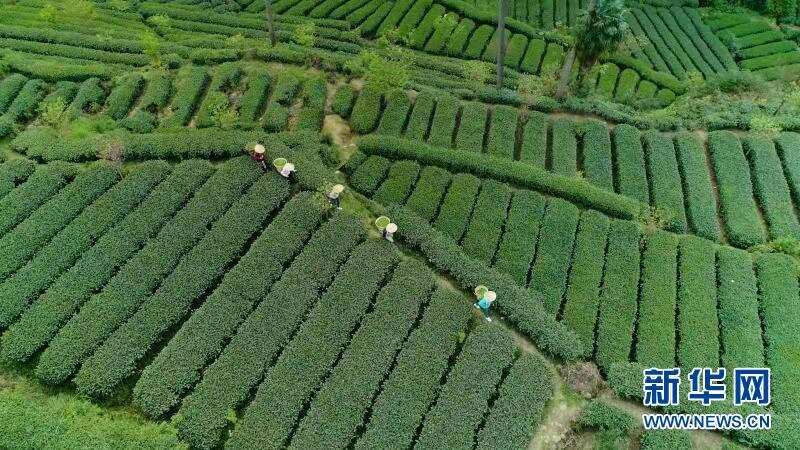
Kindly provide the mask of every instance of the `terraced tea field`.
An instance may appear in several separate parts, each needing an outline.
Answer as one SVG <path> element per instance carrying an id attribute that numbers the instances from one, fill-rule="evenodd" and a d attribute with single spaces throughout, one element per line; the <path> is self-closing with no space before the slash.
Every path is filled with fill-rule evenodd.
<path id="1" fill-rule="evenodd" d="M 546 310 L 578 334 L 585 344 L 584 356 L 594 360 L 607 372 L 621 363 L 635 362 L 645 367 L 718 367 L 772 366 L 774 383 L 792 386 L 797 375 L 774 351 L 796 345 L 792 338 L 786 340 L 785 330 L 800 327 L 789 315 L 778 321 L 775 315 L 787 313 L 787 291 L 796 299 L 797 276 L 792 259 L 784 255 L 770 254 L 753 257 L 748 252 L 697 237 L 649 229 L 625 216 L 622 208 L 612 208 L 608 196 L 602 201 L 588 202 L 590 190 L 579 199 L 559 188 L 555 176 L 525 185 L 514 179 L 513 171 L 470 170 L 469 163 L 437 164 L 435 155 L 419 156 L 415 160 L 404 159 L 413 153 L 403 150 L 416 144 L 378 138 L 360 146 L 373 156 L 361 155 L 349 169 L 352 187 L 379 203 L 401 205 L 461 247 L 465 253 L 509 275 L 520 286 L 542 292 Z M 793 411 L 797 405 L 774 405 L 774 412 Z"/>
<path id="2" fill-rule="evenodd" d="M 262 175 L 248 159 L 238 158 L 216 167 L 194 159 L 173 166 L 162 162 L 146 162 L 123 177 L 104 165 L 70 174 L 57 165 L 23 166 L 6 163 L 0 168 L 9 185 L 0 201 L 4 219 L 2 303 L 2 357 L 6 360 L 34 362 L 36 377 L 49 385 L 73 379 L 79 391 L 96 398 L 109 397 L 134 377 L 133 404 L 155 419 L 177 413 L 180 436 L 195 446 L 214 447 L 232 431 L 226 446 L 262 448 L 265 442 L 303 447 L 405 445 L 417 438 L 419 445 L 437 445 L 444 430 L 453 443 L 476 440 L 490 449 L 513 428 L 520 445 L 529 439 L 550 393 L 551 375 L 541 358 L 520 351 L 507 331 L 490 324 L 480 325 L 463 295 L 439 283 L 424 263 L 408 258 L 389 243 L 368 237 L 360 220 L 345 212 L 332 211 L 320 194 L 295 190 L 278 174 Z M 240 411 L 241 420 L 233 427 L 229 411 Z M 469 397 L 463 391 L 482 387 Z"/>

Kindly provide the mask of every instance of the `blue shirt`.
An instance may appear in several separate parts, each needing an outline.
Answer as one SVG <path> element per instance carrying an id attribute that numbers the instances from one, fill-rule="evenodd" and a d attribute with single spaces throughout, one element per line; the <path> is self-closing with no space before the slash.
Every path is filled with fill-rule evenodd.
<path id="1" fill-rule="evenodd" d="M 488 298 L 484 297 L 485 298 L 481 298 L 478 302 L 479 307 L 485 310 L 488 310 L 491 305 L 490 300 L 489 302 Z"/>

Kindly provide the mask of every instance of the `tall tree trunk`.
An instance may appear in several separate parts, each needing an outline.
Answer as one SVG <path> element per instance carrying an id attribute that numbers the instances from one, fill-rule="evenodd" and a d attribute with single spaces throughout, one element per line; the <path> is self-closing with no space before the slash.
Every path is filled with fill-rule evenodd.
<path id="1" fill-rule="evenodd" d="M 504 62 L 506 54 L 507 45 L 506 38 L 505 22 L 508 9 L 508 0 L 498 0 L 499 7 L 498 22 L 498 37 L 497 60 L 497 88 L 500 89 L 503 87 L 504 77 Z"/>
<path id="2" fill-rule="evenodd" d="M 575 45 L 573 45 L 567 55 L 560 72 L 558 85 L 555 96 L 557 100 L 561 100 L 566 94 L 569 84 L 573 68 L 576 58 L 577 50 Z M 589 0 L 587 11 L 587 14 L 591 16 L 595 9 L 596 0 Z M 581 69 L 582 69 L 579 75 L 579 81 L 582 80 L 582 76 L 584 65 L 582 64 Z"/>
<path id="3" fill-rule="evenodd" d="M 273 0 L 265 0 L 266 4 L 266 12 L 268 24 L 268 28 L 271 45 L 274 48 L 277 44 L 277 40 L 275 28 L 274 19 Z"/>
<path id="4" fill-rule="evenodd" d="M 572 46 L 569 51 L 566 57 L 559 76 L 559 80 L 555 96 L 556 100 L 561 100 L 566 94 L 576 56 L 576 50 L 575 46 Z"/>

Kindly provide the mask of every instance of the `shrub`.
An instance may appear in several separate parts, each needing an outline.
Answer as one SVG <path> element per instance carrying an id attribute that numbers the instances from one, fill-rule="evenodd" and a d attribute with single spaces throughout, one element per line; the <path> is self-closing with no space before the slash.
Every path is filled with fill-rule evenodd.
<path id="1" fill-rule="evenodd" d="M 595 358 L 601 368 L 607 370 L 614 363 L 627 361 L 631 350 L 636 312 L 639 283 L 640 251 L 640 234 L 634 222 L 612 220 L 608 231 L 608 247 L 603 282 L 600 294 L 600 311 L 598 317 Z"/>
<path id="2" fill-rule="evenodd" d="M 549 173 L 541 169 L 525 164 L 485 155 L 475 155 L 470 153 L 430 147 L 425 145 L 390 137 L 378 136 L 366 136 L 360 142 L 360 150 L 368 154 L 378 154 L 394 158 L 416 160 L 423 164 L 431 164 L 440 165 L 454 172 L 470 172 L 477 175 L 490 177 L 502 182 L 506 182 L 571 200 L 619 217 L 628 218 L 636 217 L 642 209 L 642 205 L 630 199 L 600 189 L 584 181 Z"/>
<path id="3" fill-rule="evenodd" d="M 693 448 L 691 439 L 691 435 L 688 431 L 682 430 L 647 430 L 642 434 L 641 448 L 647 450 L 665 450 L 669 449 L 680 450 L 689 450 Z"/>
<path id="4" fill-rule="evenodd" d="M 103 165 L 99 166 L 80 175 L 62 189 L 12 230 L 0 238 L 0 244 L 4 250 L 0 258 L 0 279 L 4 279 L 18 270 L 62 229 L 81 213 L 84 208 L 90 204 L 118 180 L 118 173 L 110 167 Z"/>
<path id="5" fill-rule="evenodd" d="M 623 124 L 615 127 L 613 134 L 613 143 L 614 159 L 616 166 L 618 192 L 636 199 L 649 205 L 649 191 L 647 182 L 645 161 L 641 139 L 641 133 L 631 126 Z"/>
<path id="6" fill-rule="evenodd" d="M 145 370 L 134 388 L 134 401 L 149 417 L 159 417 L 173 407 L 198 379 L 198 374 L 224 347 L 224 341 L 231 338 L 239 324 L 243 322 L 254 307 L 256 300 L 261 299 L 281 276 L 284 268 L 303 247 L 318 225 L 324 212 L 318 199 L 302 194 L 292 198 L 270 222 L 232 269 L 226 273 L 221 282 L 200 308 L 195 311 L 176 335 Z M 260 283 L 249 283 L 249 274 L 255 270 L 259 271 Z"/>
<path id="7" fill-rule="evenodd" d="M 480 284 L 494 287 L 500 299 L 495 306 L 499 312 L 522 332 L 533 339 L 542 350 L 569 360 L 576 358 L 583 353 L 582 345 L 577 336 L 563 325 L 555 321 L 555 317 L 546 312 L 539 294 L 516 286 L 512 279 L 506 275 L 502 275 L 479 262 L 466 256 L 456 243 L 434 229 L 423 220 L 405 208 L 389 207 L 388 214 L 399 226 L 401 239 L 424 254 L 439 270 L 452 276 L 460 287 L 470 289 Z"/>
<path id="8" fill-rule="evenodd" d="M 365 195 L 370 196 L 375 192 L 383 181 L 392 163 L 385 158 L 378 156 L 371 156 L 362 163 L 351 176 L 350 180 L 354 188 Z"/>
<path id="9" fill-rule="evenodd" d="M 527 121 L 524 127 L 520 155 L 520 160 L 534 164 L 541 168 L 545 168 L 547 145 L 548 122 L 546 117 L 543 113 L 536 111 L 529 111 Z"/>
<path id="10" fill-rule="evenodd" d="M 484 135 L 489 112 L 487 104 L 479 103 L 467 103 L 462 105 L 461 114 L 461 118 L 455 140 L 455 147 L 459 150 L 466 152 L 483 153 Z"/>
<path id="11" fill-rule="evenodd" d="M 406 120 L 411 106 L 411 102 L 405 90 L 393 90 L 386 95 L 386 106 L 379 123 L 376 132 L 382 134 L 398 136 L 402 135 L 406 124 Z"/>
<path id="12" fill-rule="evenodd" d="M 45 125 L 53 128 L 57 128 L 61 125 L 67 105 L 66 101 L 62 97 L 57 97 L 51 100 L 47 100 L 39 104 L 38 109 L 39 120 Z"/>
<path id="13" fill-rule="evenodd" d="M 744 155 L 741 145 L 735 135 L 729 132 L 716 131 L 709 134 L 708 143 L 715 174 L 717 179 L 724 225 L 728 239 L 734 246 L 746 248 L 764 242 L 765 237 L 754 199 L 748 162 Z"/>
<path id="14" fill-rule="evenodd" d="M 140 74 L 137 73 L 125 76 L 118 79 L 115 84 L 115 88 L 111 90 L 106 102 L 106 112 L 113 120 L 119 120 L 126 117 L 136 98 L 139 95 L 144 84 L 144 79 Z"/>
<path id="15" fill-rule="evenodd" d="M 263 379 L 253 399 L 231 436 L 228 445 L 239 446 L 261 446 L 265 442 L 282 442 L 289 437 L 297 417 L 308 399 L 330 371 L 342 347 L 347 344 L 360 318 L 370 306 L 373 296 L 378 292 L 394 292 L 398 289 L 407 290 L 409 286 L 408 265 L 401 265 L 383 290 L 381 286 L 400 256 L 386 241 L 370 241 L 354 253 L 314 308 L 310 315 L 284 349 L 280 357 Z"/>
<path id="16" fill-rule="evenodd" d="M 613 190 L 612 146 L 608 128 L 604 123 L 594 120 L 581 123 L 582 139 L 583 169 L 584 175 L 589 182 L 607 190 Z"/>
<path id="17" fill-rule="evenodd" d="M 435 228 L 451 238 L 456 242 L 460 242 L 462 237 L 466 230 L 481 184 L 480 180 L 471 175 L 465 174 L 457 174 L 452 176 L 452 180 L 448 189 L 442 201 L 438 216 L 435 220 Z"/>
<path id="18" fill-rule="evenodd" d="M 100 84 L 100 80 L 96 78 L 90 78 L 81 84 L 74 98 L 67 111 L 67 118 L 74 118 L 85 112 L 94 112 L 99 109 L 100 105 L 105 98 L 105 92 Z"/>
<path id="19" fill-rule="evenodd" d="M 772 387 L 774 395 L 772 406 L 774 412 L 795 413 L 800 405 L 800 392 L 797 388 L 798 366 L 791 361 L 792 348 L 797 348 L 798 324 L 791 312 L 797 307 L 798 299 L 794 293 L 798 288 L 796 265 L 789 256 L 774 254 L 765 254 L 756 258 L 755 265 L 758 281 L 759 294 L 765 349 L 765 359 L 772 371 Z"/>
<path id="20" fill-rule="evenodd" d="M 373 197 L 374 200 L 384 205 L 397 204 L 404 204 L 415 185 L 419 176 L 420 168 L 416 162 L 412 161 L 402 161 L 392 164 L 386 179 L 382 184 Z"/>
<path id="21" fill-rule="evenodd" d="M 556 315 L 560 310 L 566 286 L 567 279 L 579 215 L 578 209 L 571 203 L 552 197 L 548 202 L 542 222 L 541 237 L 537 247 L 537 257 L 532 267 L 531 274 L 530 287 L 544 294 L 544 306 L 550 314 Z"/>
<path id="22" fill-rule="evenodd" d="M 121 266 L 142 247 L 183 204 L 211 173 L 212 169 L 208 163 L 189 161 L 176 166 L 170 176 L 155 188 L 145 200 L 130 214 L 95 242 L 91 249 L 82 254 L 73 266 L 53 281 L 47 292 L 38 298 L 16 323 L 12 325 L 3 337 L 1 354 L 4 358 L 22 362 L 27 360 L 47 343 L 85 300 L 94 292 L 101 289 Z"/>
<path id="23" fill-rule="evenodd" d="M 424 51 L 430 53 L 442 53 L 447 43 L 451 37 L 454 29 L 458 24 L 458 19 L 456 15 L 451 13 L 449 13 L 438 18 L 434 23 L 434 30 L 424 47 Z"/>
<path id="24" fill-rule="evenodd" d="M 546 48 L 546 41 L 539 39 L 532 39 L 530 42 L 520 65 L 521 70 L 530 74 L 534 74 L 539 72 L 539 67 Z"/>
<path id="25" fill-rule="evenodd" d="M 492 26 L 486 25 L 480 25 L 471 36 L 462 56 L 468 59 L 480 59 L 481 56 L 495 30 Z"/>
<path id="26" fill-rule="evenodd" d="M 510 158 L 515 160 L 516 146 L 516 135 L 518 123 L 518 113 L 516 109 L 502 106 L 496 106 L 492 112 L 491 117 L 491 124 L 487 141 L 487 153 Z"/>
<path id="27" fill-rule="evenodd" d="M 575 176 L 577 172 L 577 142 L 575 124 L 571 119 L 560 118 L 553 121 L 551 127 L 552 138 L 551 171 L 566 176 Z"/>
<path id="28" fill-rule="evenodd" d="M 686 232 L 686 217 L 684 207 L 684 196 L 674 147 L 671 139 L 657 132 L 646 132 L 643 137 L 647 168 L 647 176 L 650 181 L 650 185 L 653 205 L 667 216 L 667 229 L 680 233 Z"/>
<path id="29" fill-rule="evenodd" d="M 36 369 L 37 378 L 48 383 L 60 383 L 73 374 L 81 363 L 120 325 L 124 323 L 153 292 L 186 252 L 204 237 L 211 223 L 223 215 L 228 208 L 259 175 L 258 170 L 249 159 L 243 157 L 231 161 L 222 166 L 171 221 L 132 258 L 123 265 L 100 293 L 91 296 L 82 307 L 61 329 L 41 356 Z"/>
<path id="30" fill-rule="evenodd" d="M 196 66 L 187 66 L 178 73 L 175 85 L 175 95 L 163 124 L 166 127 L 181 127 L 186 125 L 195 111 L 205 88 L 209 81 L 209 76 L 204 68 Z"/>
<path id="31" fill-rule="evenodd" d="M 219 356 L 204 372 L 192 394 L 185 399 L 178 414 L 178 426 L 181 436 L 196 447 L 209 448 L 219 444 L 228 421 L 229 411 L 235 408 L 249 397 L 251 389 L 257 387 L 267 369 L 262 362 L 277 356 L 294 331 L 303 321 L 308 311 L 316 302 L 337 274 L 338 270 L 364 238 L 365 231 L 361 222 L 351 215 L 339 213 L 323 224 L 290 265 L 274 283 L 262 302 L 255 302 L 261 297 L 252 295 L 255 285 L 245 291 L 249 296 L 236 300 L 236 307 L 221 309 L 232 314 L 225 320 L 244 320 L 236 330 L 227 346 L 213 349 Z M 206 316 L 206 320 L 196 322 L 192 329 L 202 332 L 205 325 L 217 329 L 213 316 Z M 269 273 L 280 273 L 281 267 L 274 265 Z M 364 250 L 359 250 L 357 255 L 368 258 Z M 273 320 L 276 315 L 283 318 L 279 321 Z"/>
<path id="32" fill-rule="evenodd" d="M 288 108 L 277 103 L 271 101 L 265 111 L 263 119 L 263 129 L 272 133 L 282 131 L 288 126 L 289 112 Z"/>
<path id="33" fill-rule="evenodd" d="M 435 291 L 418 327 L 413 331 L 398 355 L 394 370 L 390 373 L 374 403 L 371 415 L 365 431 L 354 447 L 361 450 L 379 447 L 384 448 L 403 447 L 411 444 L 429 408 L 434 402 L 440 389 L 440 381 L 447 371 L 450 357 L 454 356 L 459 342 L 459 334 L 464 333 L 472 315 L 463 297 L 451 290 L 440 288 Z"/>
<path id="34" fill-rule="evenodd" d="M 10 278 L 0 285 L 3 312 L 0 320 L 6 327 L 26 308 L 29 302 L 45 289 L 64 271 L 70 268 L 82 254 L 92 246 L 93 242 L 92 236 L 101 236 L 117 222 L 121 220 L 141 201 L 146 197 L 152 188 L 168 174 L 169 168 L 165 163 L 148 163 L 135 170 L 116 185 L 100 196 L 63 229 L 60 231 Z"/>
<path id="35" fill-rule="evenodd" d="M 425 44 L 434 30 L 436 21 L 446 13 L 446 9 L 442 5 L 434 4 L 427 12 L 420 23 L 417 26 L 411 34 L 409 45 L 417 49 L 422 49 Z M 417 2 L 418 5 L 421 2 Z"/>
<path id="36" fill-rule="evenodd" d="M 622 435 L 626 435 L 632 432 L 637 426 L 632 416 L 626 411 L 612 404 L 602 400 L 594 400 L 588 404 L 578 420 L 579 425 L 583 427 L 604 431 L 611 431 Z"/>
<path id="37" fill-rule="evenodd" d="M 378 294 L 373 311 L 364 318 L 338 363 L 316 396 L 294 435 L 293 444 L 301 448 L 341 447 L 352 441 L 379 388 L 392 369 L 396 353 L 403 345 L 405 337 L 414 325 L 421 306 L 425 304 L 434 285 L 434 278 L 423 262 L 412 260 L 400 264 L 393 274 L 392 281 Z M 340 402 L 344 392 L 352 401 L 345 406 Z M 335 428 L 328 425 L 335 422 Z M 404 278 L 405 284 L 398 282 Z"/>
<path id="38" fill-rule="evenodd" d="M 541 220 L 544 213 L 545 202 L 543 197 L 535 192 L 523 190 L 516 190 L 513 195 L 508 211 L 508 215 L 505 225 L 505 230 L 495 256 L 494 267 L 498 270 L 511 276 L 519 286 L 527 286 L 529 270 L 534 258 Z M 437 222 L 436 228 L 443 232 L 444 230 Z M 457 182 L 458 174 L 453 179 L 453 186 Z"/>
<path id="39" fill-rule="evenodd" d="M 256 127 L 263 107 L 266 101 L 271 81 L 271 77 L 269 73 L 265 71 L 259 71 L 250 74 L 247 78 L 247 87 L 240 100 L 239 107 L 239 113 L 240 127 L 246 129 L 252 129 Z"/>
<path id="40" fill-rule="evenodd" d="M 720 239 L 716 200 L 708 171 L 708 167 L 704 151 L 702 151 L 701 144 L 696 137 L 690 134 L 677 135 L 674 142 L 683 184 L 688 224 L 694 233 L 704 238 L 716 241 Z"/>
<path id="41" fill-rule="evenodd" d="M 594 340 L 595 325 L 598 315 L 600 287 L 603 270 L 607 236 L 609 225 L 609 219 L 605 216 L 594 211 L 588 210 L 582 213 L 578 224 L 571 269 L 566 289 L 562 321 L 579 335 L 582 341 L 588 343 Z M 585 348 L 591 353 L 590 345 Z"/>
<path id="42" fill-rule="evenodd" d="M 351 112 L 353 108 L 353 104 L 356 96 L 356 92 L 350 84 L 346 84 L 337 89 L 336 93 L 334 96 L 331 107 L 333 112 L 344 118 L 349 118 Z"/>
<path id="43" fill-rule="evenodd" d="M 747 252 L 726 247 L 720 247 L 717 253 L 718 305 L 722 344 L 721 362 L 729 371 L 737 367 L 764 367 L 763 343 L 757 291 L 757 281 L 753 268 L 753 260 Z"/>
<path id="44" fill-rule="evenodd" d="M 434 108 L 436 103 L 436 96 L 428 91 L 420 92 L 414 102 L 413 108 L 405 134 L 405 137 L 412 140 L 425 141 L 428 135 L 429 128 L 431 121 L 431 116 L 434 112 Z"/>
<path id="45" fill-rule="evenodd" d="M 190 252 L 185 255 L 153 295 L 145 299 L 128 321 L 120 325 L 83 363 L 75 378 L 79 391 L 91 397 L 107 397 L 123 381 L 129 378 L 150 349 L 189 312 L 192 304 L 204 294 L 237 258 L 242 250 L 255 233 L 262 228 L 272 211 L 276 210 L 289 195 L 288 183 L 275 173 L 272 177 L 262 177 L 227 210 Z"/>
<path id="46" fill-rule="evenodd" d="M 428 140 L 431 145 L 446 148 L 451 148 L 453 144 L 453 137 L 456 124 L 457 115 L 460 107 L 457 99 L 451 96 L 438 96 L 436 103 L 434 115 L 431 123 L 429 139 Z"/>
<path id="47" fill-rule="evenodd" d="M 8 108 L 3 117 L 10 122 L 13 123 L 20 121 L 27 121 L 31 119 L 36 111 L 36 107 L 45 96 L 46 84 L 40 80 L 28 80 Z"/>
<path id="48" fill-rule="evenodd" d="M 448 375 L 435 404 L 426 417 L 417 444 L 421 448 L 457 448 L 473 445 L 474 435 L 483 420 L 483 411 L 487 410 L 492 389 L 486 389 L 487 386 L 496 386 L 500 381 L 504 368 L 511 363 L 514 352 L 514 346 L 510 335 L 500 329 L 489 326 L 480 326 L 469 335 L 462 352 Z"/>
<path id="49" fill-rule="evenodd" d="M 483 428 L 478 435 L 477 448 L 486 449 L 497 448 L 503 445 L 510 445 L 517 448 L 523 447 L 529 443 L 541 419 L 546 404 L 553 394 L 552 377 L 548 370 L 547 366 L 540 357 L 526 354 L 516 360 L 509 373 L 499 388 L 499 396 L 492 406 Z"/>
<path id="50" fill-rule="evenodd" d="M 788 185 L 785 178 L 781 162 L 774 145 L 773 141 L 757 136 L 749 136 L 743 140 L 745 152 L 750 162 L 754 184 L 754 191 L 759 202 L 768 226 L 770 236 L 772 240 L 782 237 L 789 237 L 800 238 L 800 225 L 794 212 Z"/>
<path id="51" fill-rule="evenodd" d="M 660 231 L 647 233 L 642 259 L 642 273 L 638 328 L 637 330 L 636 361 L 647 367 L 675 367 L 675 321 L 666 319 L 677 316 L 676 303 L 678 241 L 674 235 Z"/>
<path id="52" fill-rule="evenodd" d="M 15 188 L 12 184 L 11 190 L 0 199 L 0 208 L 4 212 L 0 217 L 0 236 L 4 235 L 13 229 L 47 201 L 68 182 L 67 173 L 58 165 L 40 167 Z M 14 175 L 8 174 L 11 181 L 16 181 Z"/>
<path id="53" fill-rule="evenodd" d="M 327 96 L 327 88 L 325 80 L 318 77 L 307 80 L 304 85 L 303 96 L 303 108 L 299 114 L 296 129 L 301 130 L 318 131 L 322 128 L 325 112 L 325 107 Z"/>
<path id="54" fill-rule="evenodd" d="M 719 345 L 716 289 L 717 281 L 715 265 L 715 247 L 712 243 L 693 236 L 684 236 L 680 243 L 678 266 L 678 340 L 677 358 L 679 366 L 688 368 L 713 366 L 719 362 Z"/>
<path id="55" fill-rule="evenodd" d="M 351 125 L 355 131 L 361 134 L 365 134 L 374 130 L 380 117 L 381 109 L 381 93 L 377 90 L 368 87 L 362 90 L 355 103 L 352 115 L 350 119 Z"/>
<path id="56" fill-rule="evenodd" d="M 292 33 L 292 39 L 296 44 L 307 47 L 314 47 L 316 40 L 316 28 L 314 24 L 310 22 L 306 22 L 295 26 L 295 27 Z"/>
<path id="57" fill-rule="evenodd" d="M 489 180 L 485 180 L 476 201 L 467 231 L 461 245 L 467 255 L 491 265 L 499 242 L 502 236 L 503 230 L 502 224 L 506 221 L 506 214 L 512 193 L 508 185 Z"/>
<path id="58" fill-rule="evenodd" d="M 786 175 L 786 179 L 789 185 L 793 199 L 797 202 L 800 197 L 800 158 L 800 153 L 794 150 L 800 151 L 800 135 L 793 133 L 782 133 L 776 138 L 775 142 L 777 146 L 778 152 L 784 167 Z"/>
<path id="59" fill-rule="evenodd" d="M 451 175 L 446 171 L 438 167 L 432 166 L 428 166 L 423 168 L 414 190 L 407 200 L 406 205 L 409 209 L 413 210 L 416 214 L 430 222 L 434 220 L 437 210 L 450 182 Z"/>

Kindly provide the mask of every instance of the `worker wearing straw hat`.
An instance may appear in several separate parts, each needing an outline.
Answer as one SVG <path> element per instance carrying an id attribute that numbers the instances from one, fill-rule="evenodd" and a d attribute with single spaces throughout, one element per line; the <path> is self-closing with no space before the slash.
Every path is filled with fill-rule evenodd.
<path id="1" fill-rule="evenodd" d="M 267 172 L 267 166 L 265 160 L 266 151 L 264 146 L 260 144 L 256 144 L 251 155 L 252 159 L 256 162 L 263 171 Z"/>
<path id="2" fill-rule="evenodd" d="M 333 206 L 340 210 L 341 209 L 340 202 L 340 194 L 344 191 L 345 187 L 340 184 L 336 184 L 325 194 Z"/>
<path id="3" fill-rule="evenodd" d="M 293 163 L 289 162 L 288 162 L 281 168 L 280 173 L 281 175 L 286 178 L 291 178 L 292 175 L 295 171 L 295 167 Z"/>
<path id="4" fill-rule="evenodd" d="M 491 318 L 489 316 L 489 311 L 491 306 L 496 299 L 496 293 L 488 289 L 479 299 L 475 304 L 475 307 L 479 308 L 482 312 L 487 322 L 491 322 Z"/>
<path id="5" fill-rule="evenodd" d="M 280 157 L 273 160 L 273 165 L 280 175 L 288 179 L 290 179 L 295 170 L 295 166 L 285 158 Z"/>
<path id="6" fill-rule="evenodd" d="M 398 226 L 394 223 L 389 223 L 383 231 L 383 236 L 386 240 L 390 242 L 394 242 L 393 237 L 394 233 L 396 233 Z"/>

